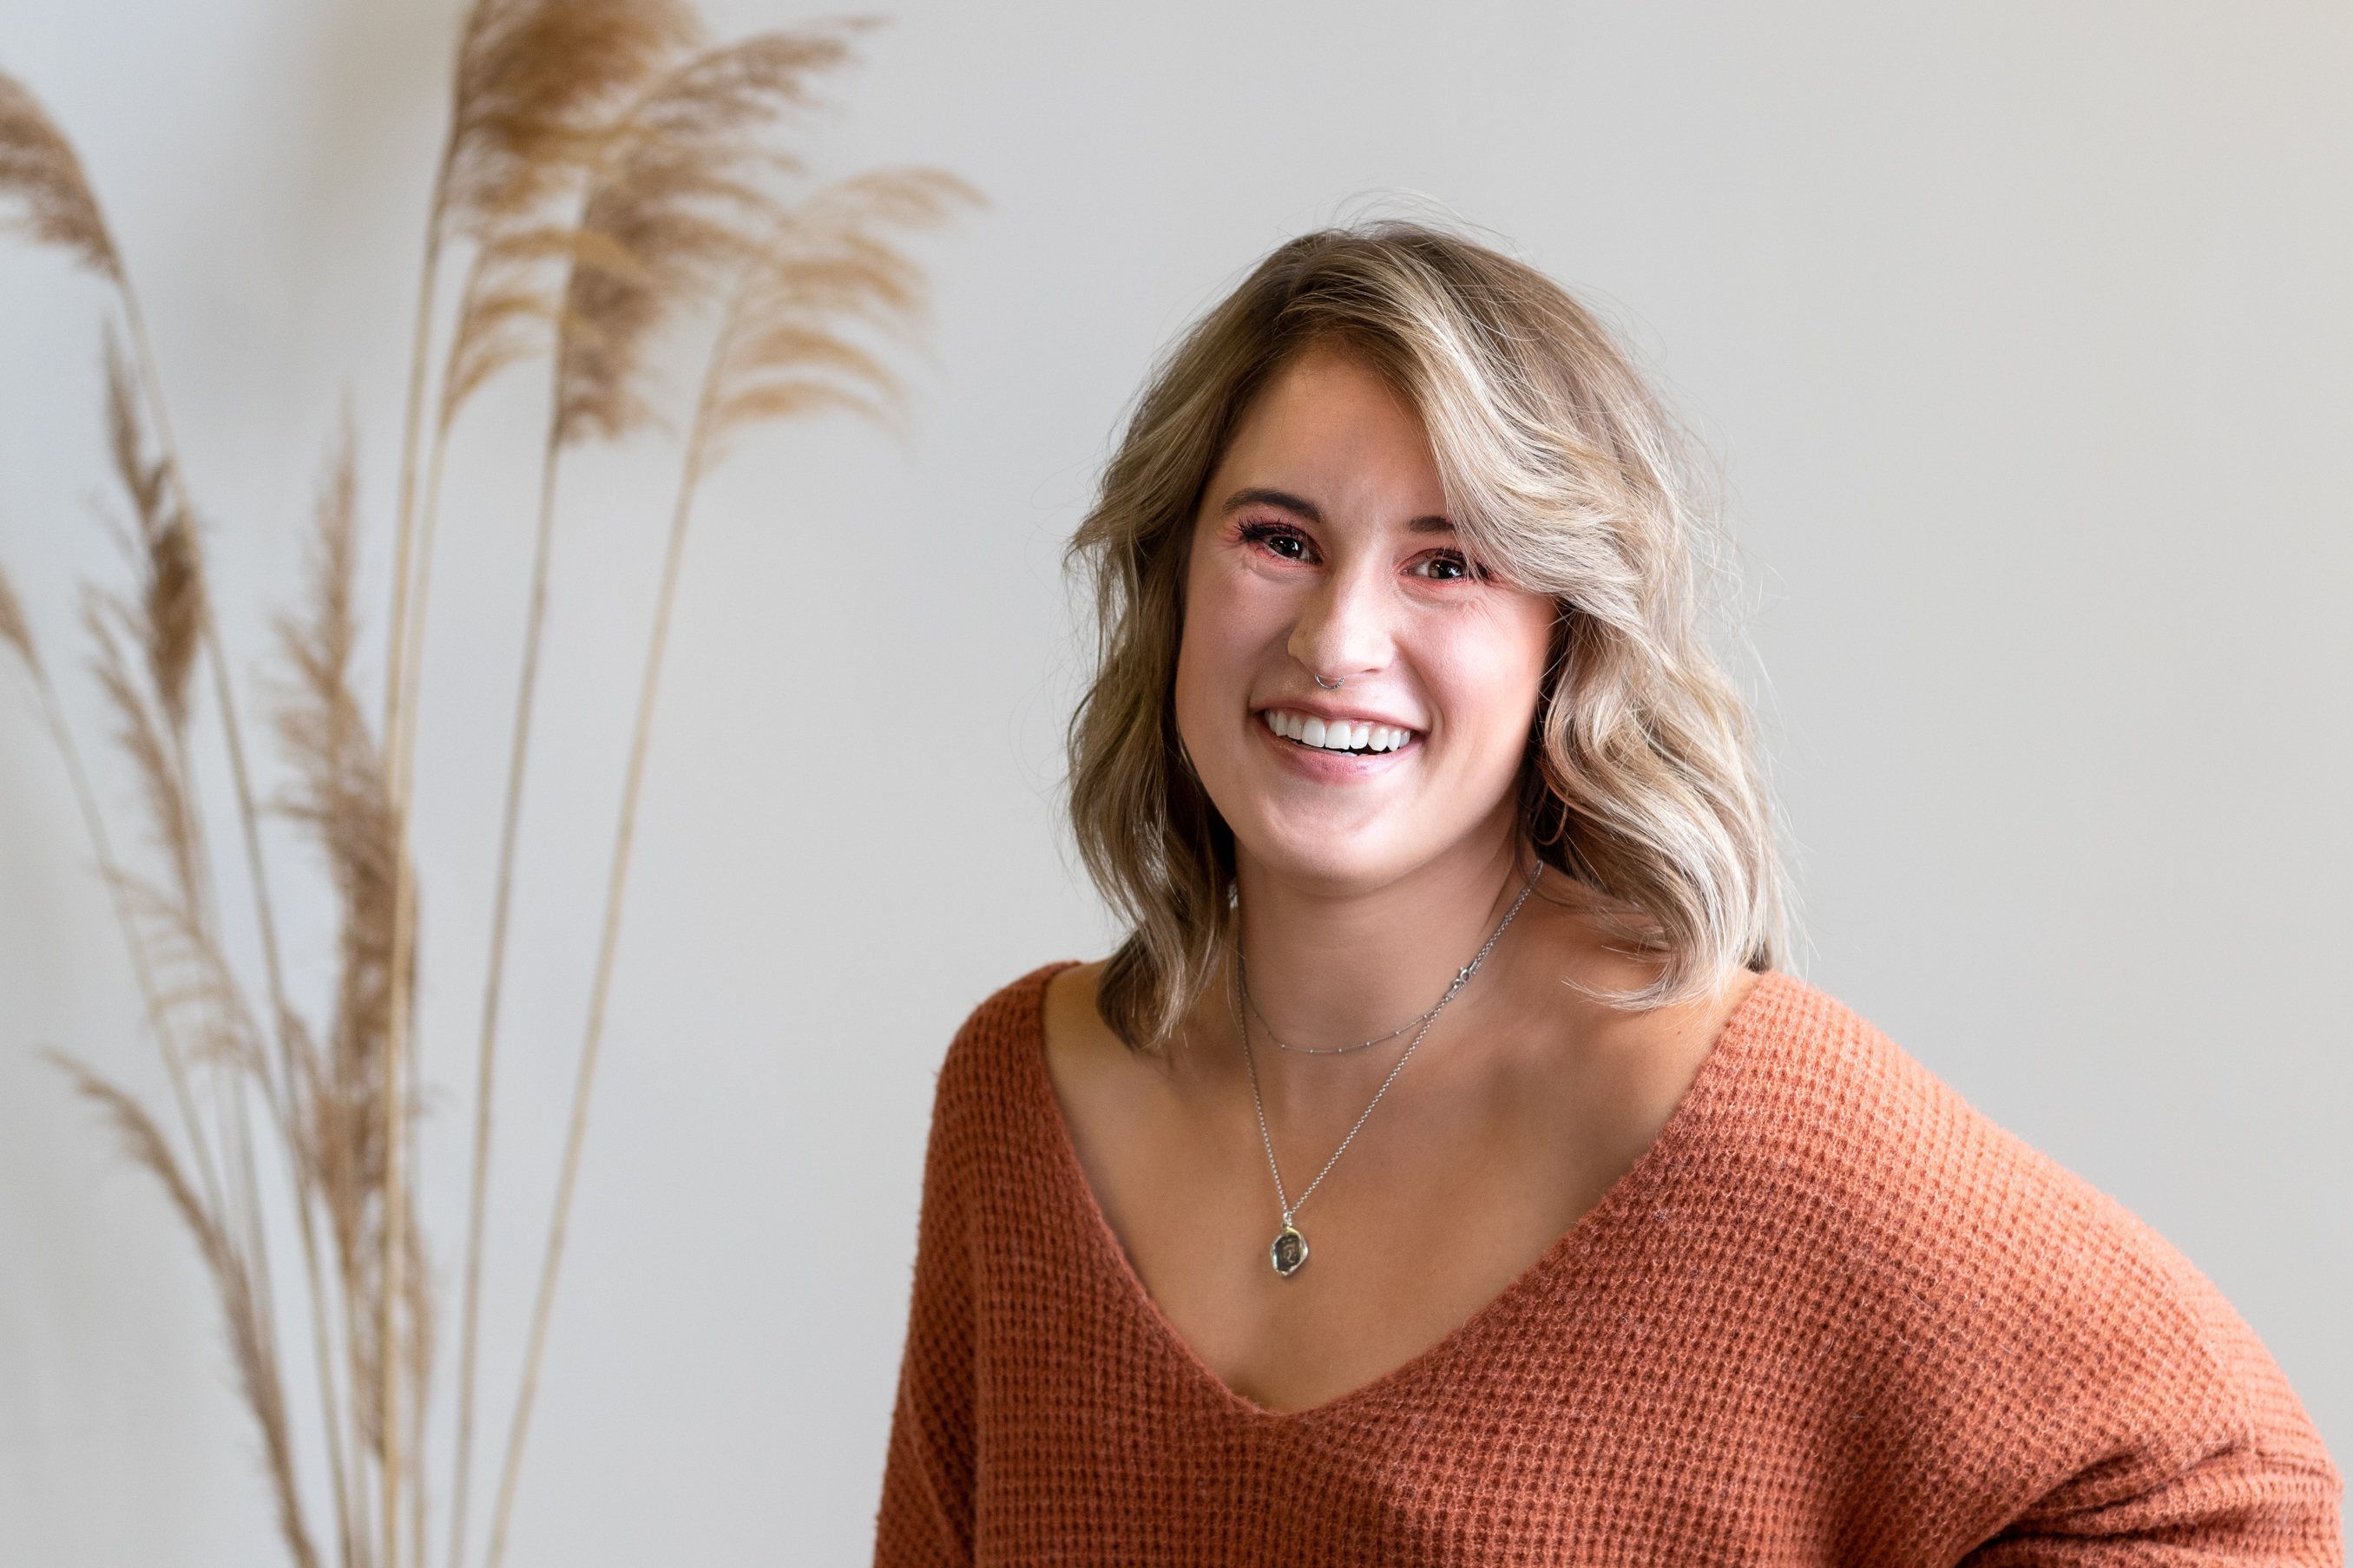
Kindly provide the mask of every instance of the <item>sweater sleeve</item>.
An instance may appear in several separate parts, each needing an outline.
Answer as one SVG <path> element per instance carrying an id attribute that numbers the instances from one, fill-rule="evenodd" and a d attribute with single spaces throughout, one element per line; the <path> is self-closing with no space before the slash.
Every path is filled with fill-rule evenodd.
<path id="1" fill-rule="evenodd" d="M 927 1150 L 912 1303 L 879 1512 L 875 1562 L 878 1568 L 970 1563 L 973 1551 L 976 1377 L 972 1238 L 965 1204 L 954 1112 L 957 1057 L 953 1049 L 940 1078 Z"/>
<path id="2" fill-rule="evenodd" d="M 2083 1456 L 2085 1462 L 1963 1561 L 1967 1568 L 2025 1568 L 2029 1565 L 2183 1564 L 2300 1564 L 2340 1568 L 2344 1562 L 2339 1479 L 2294 1394 L 2253 1333 L 2208 1285 L 2205 1365 L 2189 1370 L 2173 1392 L 2200 1415 L 2167 1430 L 2158 1411 L 2127 1413 L 2141 1423 L 2139 1438 Z"/>
<path id="3" fill-rule="evenodd" d="M 1784 987 L 1791 1016 L 1752 1052 L 1723 1103 L 1737 1114 L 1711 1202 L 1748 1219 L 1737 1272 L 1783 1285 L 1777 1331 L 1795 1364 L 1819 1342 L 1827 1397 L 1803 1405 L 1829 1441 L 1814 1450 L 1852 1540 L 1875 1549 L 1852 1560 L 2021 1568 L 2027 1564 L 2342 1564 L 2338 1477 L 2315 1428 L 2260 1339 L 2202 1272 L 2127 1209 L 1981 1116 L 1875 1029 L 1816 994 Z"/>
<path id="4" fill-rule="evenodd" d="M 2188 1468 L 2131 1496 L 2116 1499 L 2106 1477 L 2091 1470 L 2049 1494 L 2026 1515 L 1964 1560 L 1965 1568 L 2087 1568 L 2114 1564 L 2296 1564 L 2339 1568 L 2344 1561 L 2333 1487 L 2310 1471 L 2281 1465 L 2274 1457 L 2236 1447 L 2205 1457 Z"/>

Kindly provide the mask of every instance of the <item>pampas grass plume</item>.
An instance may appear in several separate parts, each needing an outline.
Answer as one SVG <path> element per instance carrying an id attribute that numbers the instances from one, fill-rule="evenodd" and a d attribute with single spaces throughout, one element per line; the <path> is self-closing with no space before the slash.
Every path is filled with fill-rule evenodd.
<path id="1" fill-rule="evenodd" d="M 62 247 L 72 253 L 79 264 L 113 280 L 121 279 L 120 258 L 75 150 L 32 93 L 12 77 L 0 72 L 0 197 L 12 197 L 23 206 L 22 215 L 11 225 L 37 243 Z"/>
<path id="2" fill-rule="evenodd" d="M 843 63 L 849 48 L 839 28 L 766 34 L 704 52 L 677 66 L 624 115 L 589 195 L 581 225 L 584 235 L 608 241 L 620 266 L 589 256 L 574 268 L 563 314 L 554 438 L 559 446 L 592 438 L 616 439 L 655 421 L 642 382 L 644 348 L 667 317 L 749 258 L 774 209 L 760 176 L 792 164 L 755 142 L 754 132 L 788 110 L 809 102 L 811 77 Z"/>
<path id="3" fill-rule="evenodd" d="M 185 730 L 188 715 L 188 688 L 202 639 L 206 612 L 197 542 L 190 520 L 170 499 L 167 467 L 162 459 L 148 460 L 133 372 L 111 332 L 106 338 L 104 362 L 110 451 L 117 479 L 132 502 L 136 531 L 132 551 L 142 584 L 135 622 L 153 686 L 174 733 Z"/>

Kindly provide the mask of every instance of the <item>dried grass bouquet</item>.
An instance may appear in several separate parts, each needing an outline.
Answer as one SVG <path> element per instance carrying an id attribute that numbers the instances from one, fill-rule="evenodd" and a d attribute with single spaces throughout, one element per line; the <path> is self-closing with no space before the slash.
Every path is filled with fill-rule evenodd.
<path id="1" fill-rule="evenodd" d="M 132 277 L 71 143 L 24 86 L 0 73 L 0 219 L 107 281 L 116 308 L 104 337 L 110 464 L 127 506 L 128 585 L 86 587 L 81 610 L 110 733 L 139 780 L 136 834 L 112 824 L 22 602 L 0 571 L 0 638 L 26 671 L 74 789 L 122 932 L 170 1095 L 160 1112 L 66 1056 L 55 1059 L 166 1193 L 216 1284 L 238 1384 L 259 1428 L 280 1534 L 297 1564 L 425 1568 L 430 1531 L 424 1439 L 441 1310 L 415 1216 L 417 875 L 410 852 L 419 678 L 447 450 L 476 393 L 509 368 L 543 363 L 550 375 L 533 556 L 489 931 L 460 1285 L 445 1560 L 464 1568 L 471 1550 L 481 1263 L 505 954 L 562 466 L 568 452 L 664 424 L 649 356 L 675 332 L 709 332 L 701 386 L 685 418 L 663 574 L 646 647 L 569 1123 L 519 1385 L 505 1429 L 481 1562 L 501 1563 L 527 1441 L 617 955 L 636 816 L 682 553 L 701 483 L 746 427 L 829 409 L 884 416 L 899 391 L 888 353 L 923 325 L 925 279 L 898 241 L 978 198 L 939 172 L 893 169 L 819 184 L 776 137 L 848 55 L 858 24 L 818 26 L 713 45 L 683 0 L 475 0 L 458 39 L 450 119 L 423 234 L 380 700 L 361 691 L 354 442 L 347 427 L 332 448 L 319 494 L 310 579 L 299 609 L 278 619 L 266 716 L 291 784 L 260 799 L 197 523 Z M 324 1017 L 292 1005 L 259 826 L 279 812 L 316 840 L 339 911 Z M 196 747 L 217 742 L 234 783 L 237 843 L 215 845 L 195 795 Z M 231 962 L 223 906 L 251 910 L 258 975 Z M 290 1409 L 287 1356 L 305 1354 L 320 1408 Z M 307 1323 L 277 1320 L 279 1268 L 298 1269 Z M 298 1256 L 273 1258 L 264 1215 L 291 1208 Z M 328 1477 L 324 1541 L 301 1473 Z"/>

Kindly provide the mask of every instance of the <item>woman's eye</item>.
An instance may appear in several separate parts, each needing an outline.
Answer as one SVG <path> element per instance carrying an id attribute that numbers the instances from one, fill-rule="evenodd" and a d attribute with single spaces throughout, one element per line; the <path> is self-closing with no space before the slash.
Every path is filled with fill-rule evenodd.
<path id="1" fill-rule="evenodd" d="M 1453 581 L 1472 576 L 1473 573 L 1466 558 L 1457 552 L 1442 551 L 1430 553 L 1416 563 L 1413 569 L 1417 574 L 1434 580 Z"/>
<path id="2" fill-rule="evenodd" d="M 1295 530 L 1277 524 L 1251 523 L 1243 526 L 1240 533 L 1244 542 L 1262 547 L 1284 561 L 1302 562 L 1309 560 L 1313 552 L 1310 542 Z"/>

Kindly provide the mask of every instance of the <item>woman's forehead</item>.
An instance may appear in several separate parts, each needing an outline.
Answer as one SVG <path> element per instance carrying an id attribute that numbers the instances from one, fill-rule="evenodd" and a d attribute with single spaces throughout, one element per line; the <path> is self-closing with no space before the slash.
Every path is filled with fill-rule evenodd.
<path id="1" fill-rule="evenodd" d="M 1204 510 L 1222 515 L 1252 504 L 1280 506 L 1311 521 L 1335 523 L 1365 514 L 1426 531 L 1451 529 L 1446 519 L 1444 489 L 1427 432 L 1419 416 L 1363 358 L 1335 350 L 1316 350 L 1285 366 L 1250 405 L 1204 492 Z"/>

